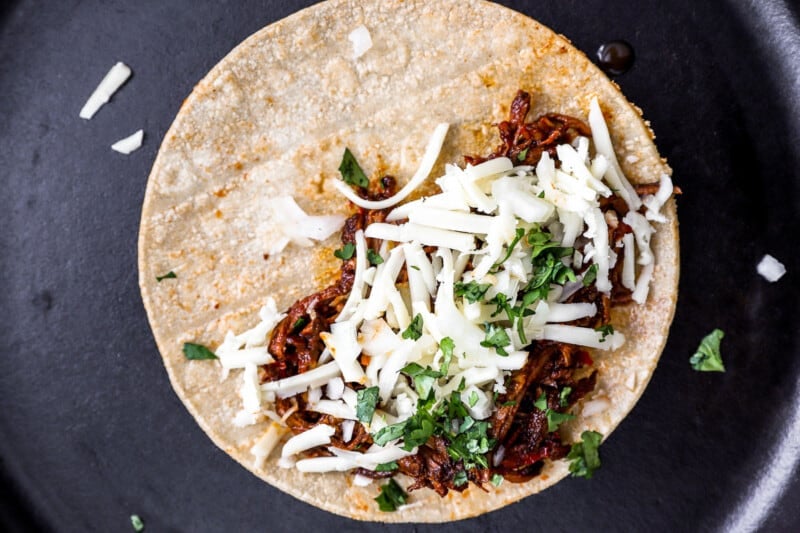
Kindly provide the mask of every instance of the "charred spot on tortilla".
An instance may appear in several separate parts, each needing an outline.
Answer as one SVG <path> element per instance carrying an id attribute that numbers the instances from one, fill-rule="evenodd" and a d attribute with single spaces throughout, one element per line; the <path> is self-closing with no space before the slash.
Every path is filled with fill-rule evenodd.
<path id="1" fill-rule="evenodd" d="M 221 62 L 187 100 L 161 148 L 147 187 L 140 242 L 140 285 L 150 321 L 175 390 L 215 443 L 261 478 L 318 507 L 355 518 L 388 521 L 447 521 L 490 511 L 549 486 L 570 473 L 588 478 L 600 464 L 597 447 L 634 405 L 654 370 L 674 309 L 677 280 L 677 231 L 670 170 L 659 156 L 639 113 L 588 60 L 552 31 L 503 7 L 476 1 L 361 3 L 357 17 L 341 16 L 354 6 L 331 0 L 263 30 Z M 174 264 L 177 257 L 188 269 L 178 290 L 156 291 L 152 265 Z M 355 62 L 347 37 L 365 16 L 374 46 Z M 337 55 L 349 70 L 347 91 L 318 77 L 336 74 L 314 66 Z M 202 340 L 219 362 L 189 362 L 180 348 L 185 338 Z M 401 513 L 380 512 L 378 479 L 389 477 L 405 496 L 383 506 L 403 509 Z M 451 16 L 463 21 L 465 32 L 483 35 L 503 27 L 504 41 L 464 38 L 442 31 Z M 312 24 L 327 28 L 308 37 L 305 47 L 289 51 L 283 35 Z M 314 472 L 332 472 L 316 479 L 313 493 L 303 489 Z M 221 302 L 220 312 L 194 302 Z M 466 154 L 467 167 L 448 165 Z M 369 175 L 352 154 L 377 171 Z M 457 504 L 442 494 L 462 492 Z M 327 232 L 341 221 L 341 237 Z M 281 256 L 264 264 L 262 253 Z M 262 206 L 282 194 L 280 205 Z M 233 153 L 241 168 L 228 164 Z"/>

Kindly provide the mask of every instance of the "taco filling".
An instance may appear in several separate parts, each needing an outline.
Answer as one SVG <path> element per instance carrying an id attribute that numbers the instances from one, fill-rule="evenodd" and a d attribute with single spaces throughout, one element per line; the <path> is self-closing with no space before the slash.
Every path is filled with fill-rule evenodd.
<path id="1" fill-rule="evenodd" d="M 531 96 L 520 90 L 511 104 L 509 119 L 498 124 L 501 144 L 487 156 L 465 156 L 466 167 L 449 165 L 436 182 L 441 192 L 399 204 L 429 174 L 447 129 L 438 129 L 416 177 L 399 192 L 391 175 L 370 181 L 348 150 L 340 167 L 344 180 L 339 186 L 358 210 L 343 222 L 337 256 L 342 262 L 337 280 L 327 288 L 298 300 L 281 314 L 272 300 L 260 311 L 261 324 L 237 336 L 230 332 L 215 352 L 225 370 L 243 368 L 242 409 L 233 420 L 236 425 L 249 425 L 266 416 L 274 420 L 251 448 L 257 469 L 270 454 L 280 454 L 279 466 L 307 472 L 353 471 L 356 485 L 402 473 L 413 480 L 406 489 L 430 488 L 442 496 L 474 484 L 487 491 L 502 482 L 525 482 L 539 474 L 545 462 L 568 458 L 572 474 L 589 477 L 599 465 L 597 446 L 603 436 L 587 429 L 579 442 L 563 442 L 560 430 L 581 409 L 586 416 L 606 409 L 610 403 L 602 396 L 582 400 L 594 390 L 598 375 L 593 360 L 623 345 L 626 337 L 610 323 L 611 306 L 644 304 L 655 268 L 651 248 L 652 223 L 665 221 L 659 210 L 674 192 L 667 174 L 656 185 L 632 186 L 621 172 L 598 101 L 593 99 L 587 123 L 579 118 L 551 113 L 527 122 Z M 377 499 L 382 510 L 391 510 L 406 502 L 405 492 L 393 481 Z M 300 234 L 314 235 L 325 222 L 299 214 Z"/>

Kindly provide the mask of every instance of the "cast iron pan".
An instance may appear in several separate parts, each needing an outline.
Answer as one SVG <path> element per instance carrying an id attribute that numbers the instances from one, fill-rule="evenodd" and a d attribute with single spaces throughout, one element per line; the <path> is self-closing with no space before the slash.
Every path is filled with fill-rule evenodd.
<path id="1" fill-rule="evenodd" d="M 139 217 L 147 176 L 164 133 L 193 86 L 224 55 L 252 32 L 303 7 L 305 2 L 256 1 L 25 1 L 0 7 L 0 350 L 0 445 L 3 494 L 0 512 L 2 530 L 130 531 L 129 515 L 140 514 L 148 531 L 361 531 L 372 527 L 320 511 L 267 486 L 218 450 L 198 427 L 172 391 L 148 326 L 137 286 L 136 248 Z M 800 205 L 800 36 L 797 5 L 774 1 L 696 1 L 545 0 L 508 4 L 566 35 L 591 57 L 605 40 L 626 39 L 638 55 L 632 70 L 616 79 L 628 97 L 643 108 L 684 192 L 679 201 L 682 265 L 679 307 L 662 360 L 641 402 L 602 448 L 603 467 L 592 480 L 568 479 L 540 495 L 479 518 L 442 526 L 418 526 L 419 531 L 693 531 L 800 530 L 800 481 L 796 468 L 800 445 L 800 390 L 798 229 Z M 90 122 L 78 119 L 79 108 L 109 67 L 119 59 L 132 66 L 135 75 Z M 694 373 L 687 362 L 702 336 L 717 326 L 724 330 L 725 374 Z M 789 274 L 773 285 L 756 275 L 755 266 L 765 252 L 784 262 Z M 140 128 L 147 132 L 143 148 L 127 157 L 111 151 L 108 145 Z"/>

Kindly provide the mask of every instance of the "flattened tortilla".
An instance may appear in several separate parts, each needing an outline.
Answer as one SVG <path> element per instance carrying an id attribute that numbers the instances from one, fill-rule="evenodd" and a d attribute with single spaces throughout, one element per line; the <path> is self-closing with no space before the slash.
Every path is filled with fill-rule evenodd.
<path id="1" fill-rule="evenodd" d="M 349 147 L 368 172 L 393 174 L 403 183 L 412 176 L 435 124 L 448 121 L 452 126 L 434 174 L 442 172 L 444 163 L 461 162 L 463 154 L 486 154 L 499 142 L 493 124 L 503 119 L 518 88 L 532 93 L 531 118 L 550 111 L 587 118 L 590 98 L 599 97 L 622 167 L 632 182 L 652 182 L 671 170 L 660 157 L 640 113 L 593 64 L 562 37 L 529 18 L 498 5 L 473 0 L 419 1 L 358 1 L 332 0 L 309 8 L 258 31 L 226 56 L 193 90 L 164 139 L 149 180 L 142 215 L 139 244 L 140 287 L 151 325 L 175 391 L 214 443 L 265 481 L 319 508 L 358 519 L 398 522 L 438 522 L 465 518 L 493 510 L 550 486 L 568 474 L 565 461 L 547 465 L 541 476 L 525 484 L 506 483 L 486 493 L 475 487 L 441 498 L 428 489 L 412 493 L 411 504 L 403 513 L 381 513 L 374 501 L 380 483 L 357 488 L 345 473 L 306 474 L 276 467 L 274 455 L 262 469 L 254 469 L 250 448 L 267 423 L 236 429 L 231 420 L 240 407 L 238 371 L 220 383 L 220 367 L 214 362 L 185 360 L 181 344 L 193 340 L 216 348 L 228 330 L 242 331 L 258 322 L 257 312 L 268 296 L 274 297 L 280 310 L 329 282 L 340 262 L 331 255 L 339 236 L 311 249 L 291 246 L 275 258 L 263 255 L 278 233 L 262 200 L 278 194 L 291 194 L 309 214 L 348 213 L 347 202 L 332 189 L 343 149 Z M 603 396 L 612 401 L 609 409 L 588 419 L 581 416 L 563 426 L 565 442 L 575 441 L 583 429 L 595 429 L 607 436 L 633 407 L 650 379 L 666 340 L 676 301 L 678 276 L 678 234 L 674 200 L 663 208 L 670 222 L 659 225 L 652 244 L 657 264 L 647 305 L 615 308 L 612 323 L 628 337 L 622 350 L 594 354 L 600 377 L 595 392 L 584 401 Z M 356 60 L 348 34 L 362 23 L 369 29 L 374 46 Z M 156 282 L 156 276 L 173 270 L 178 278 Z"/>

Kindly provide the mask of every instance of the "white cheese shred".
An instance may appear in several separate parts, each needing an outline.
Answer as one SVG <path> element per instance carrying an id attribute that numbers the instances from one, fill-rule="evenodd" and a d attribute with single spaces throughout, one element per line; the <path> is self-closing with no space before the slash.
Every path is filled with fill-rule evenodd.
<path id="1" fill-rule="evenodd" d="M 91 119 L 94 115 L 103 105 L 109 101 L 111 97 L 127 80 L 131 74 L 131 70 L 128 66 L 121 62 L 117 62 L 109 71 L 98 85 L 80 111 L 79 116 L 84 119 Z"/>
<path id="2" fill-rule="evenodd" d="M 449 127 L 448 123 L 439 123 L 435 129 L 429 141 L 417 172 L 405 186 L 393 196 L 384 200 L 374 201 L 364 199 L 357 195 L 347 184 L 340 180 L 334 180 L 333 185 L 343 195 L 357 206 L 368 209 L 386 209 L 399 203 L 415 190 L 427 178 L 438 158 Z"/>

